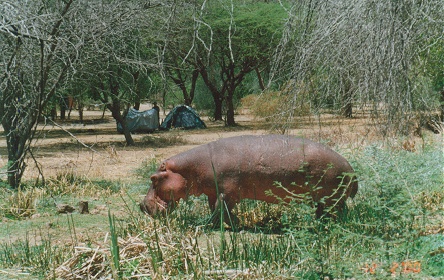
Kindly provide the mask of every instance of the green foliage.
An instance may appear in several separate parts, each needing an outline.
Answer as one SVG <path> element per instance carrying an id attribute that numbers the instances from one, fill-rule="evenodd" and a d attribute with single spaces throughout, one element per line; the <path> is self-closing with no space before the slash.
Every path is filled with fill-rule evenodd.
<path id="1" fill-rule="evenodd" d="M 211 93 L 209 89 L 205 86 L 203 82 L 202 83 L 198 82 L 196 86 L 197 90 L 196 89 L 196 94 L 193 103 L 195 104 L 195 108 L 198 110 L 206 110 L 210 116 L 213 115 L 214 111 L 214 102 L 211 96 Z"/>
<path id="2" fill-rule="evenodd" d="M 424 54 L 426 63 L 425 67 L 429 76 L 432 80 L 432 84 L 435 91 L 440 91 L 444 90 L 444 39 L 441 37 L 440 39 L 433 43 L 429 51 Z"/>
<path id="3" fill-rule="evenodd" d="M 377 146 L 370 146 L 364 152 L 364 160 L 360 160 L 360 181 L 364 182 L 360 188 L 359 195 L 367 198 L 361 206 L 368 204 L 373 206 L 375 213 L 370 214 L 375 218 L 385 217 L 402 230 L 404 223 L 409 223 L 409 220 L 430 210 L 423 202 L 430 199 L 430 195 L 439 190 L 443 184 L 442 172 L 436 167 L 442 165 L 442 155 L 436 152 L 436 148 L 428 148 L 419 155 L 403 150 L 396 151 L 384 150 Z"/>
<path id="4" fill-rule="evenodd" d="M 204 19 L 211 27 L 214 35 L 215 49 L 215 56 L 225 56 L 230 57 L 229 51 L 232 53 L 236 61 L 248 60 L 253 61 L 269 59 L 270 52 L 272 51 L 280 38 L 286 13 L 284 9 L 277 3 L 236 3 L 232 6 L 228 3 L 213 2 L 209 6 L 209 10 Z"/>

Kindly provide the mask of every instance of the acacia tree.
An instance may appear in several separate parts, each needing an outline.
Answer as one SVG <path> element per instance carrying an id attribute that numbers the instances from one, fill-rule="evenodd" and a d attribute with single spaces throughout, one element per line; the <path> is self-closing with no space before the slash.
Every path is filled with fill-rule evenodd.
<path id="1" fill-rule="evenodd" d="M 28 153 L 32 153 L 32 142 L 34 138 L 38 121 L 46 104 L 54 95 L 78 57 L 78 51 L 82 44 L 71 31 L 71 27 L 68 23 L 73 14 L 73 0 L 57 1 L 51 3 L 32 1 L 26 1 L 18 3 L 4 2 L 0 3 L 0 42 L 3 60 L 1 61 L 2 71 L 0 78 L 0 117 L 6 136 L 8 155 L 7 177 L 9 185 L 15 189 L 19 186 L 25 167 L 25 158 Z"/>
<path id="2" fill-rule="evenodd" d="M 279 40 L 284 15 L 282 7 L 275 3 L 255 3 L 228 1 L 219 5 L 209 6 L 208 10 L 203 19 L 211 29 L 211 33 L 207 35 L 207 41 L 212 41 L 212 47 L 211 54 L 206 57 L 201 55 L 196 60 L 196 67 L 199 71 L 206 85 L 212 94 L 215 105 L 215 113 L 214 117 L 217 121 L 222 119 L 222 103 L 226 104 L 226 125 L 235 125 L 234 112 L 235 108 L 233 98 L 237 88 L 243 81 L 247 74 L 260 68 L 270 63 L 270 58 Z"/>
<path id="3" fill-rule="evenodd" d="M 165 72 L 168 78 L 172 80 L 182 93 L 184 105 L 191 106 L 195 95 L 196 85 L 199 75 L 199 71 L 190 63 L 186 61 L 194 58 L 190 54 L 190 50 L 192 50 L 195 43 L 194 31 L 195 27 L 195 23 L 193 20 L 198 12 L 198 5 L 194 5 L 184 2 L 180 3 L 174 2 L 171 6 L 164 10 L 166 17 L 159 18 L 159 22 L 155 23 L 162 30 L 161 35 L 164 38 L 159 38 L 158 44 L 162 45 Z"/>
<path id="4" fill-rule="evenodd" d="M 116 122 L 121 125 L 127 145 L 134 145 L 134 142 L 124 120 L 130 104 L 138 104 L 142 96 L 143 83 L 141 79 L 147 79 L 149 69 L 160 69 L 160 63 L 157 58 L 147 47 L 147 39 L 150 28 L 150 17 L 157 13 L 149 11 L 160 6 L 156 5 L 147 5 L 133 1 L 104 1 L 100 2 L 88 1 L 82 7 L 82 13 L 77 16 L 87 22 L 89 29 L 82 31 L 88 39 L 81 57 L 82 63 L 78 66 L 76 77 L 81 78 L 81 82 L 87 85 L 93 98 L 101 102 L 111 113 Z"/>
<path id="5" fill-rule="evenodd" d="M 312 94 L 312 106 L 319 109 L 332 102 L 347 116 L 351 116 L 351 102 L 356 102 L 363 106 L 368 103 L 372 108 L 372 115 L 376 118 L 384 117 L 383 133 L 408 131 L 408 121 L 419 109 L 430 106 L 429 99 L 424 96 L 431 91 L 422 86 L 424 80 L 423 65 L 427 63 L 422 55 L 442 37 L 442 17 L 443 7 L 442 2 L 437 0 L 423 1 L 395 1 L 383 2 L 351 0 L 329 1 L 306 1 L 291 1 L 288 10 L 289 19 L 285 27 L 284 35 L 276 55 L 274 81 L 294 79 L 297 84 L 307 86 Z M 293 99 L 282 107 L 285 114 L 278 113 L 285 118 L 284 124 L 291 120 L 290 113 L 300 100 L 295 97 L 307 88 L 299 87 L 292 91 Z"/>
<path id="6" fill-rule="evenodd" d="M 119 1 L 55 0 L 57 1 L 23 1 L 16 3 L 5 1 L 0 2 L 0 49 L 2 53 L 0 64 L 2 68 L 0 76 L 0 114 L 2 125 L 5 131 L 8 151 L 8 161 L 7 172 L 9 185 L 15 188 L 19 186 L 26 166 L 25 161 L 26 156 L 32 153 L 32 144 L 35 137 L 38 121 L 46 118 L 42 113 L 44 108 L 57 92 L 62 90 L 79 76 L 73 74 L 81 72 L 87 77 L 108 78 L 107 85 L 115 98 L 107 98 L 107 107 L 113 110 L 113 114 L 119 122 L 121 101 L 125 99 L 127 91 L 120 91 L 123 79 L 119 74 L 146 69 L 148 64 L 139 52 L 140 36 L 134 36 L 138 26 L 150 21 L 145 12 L 158 5 L 152 1 L 147 4 L 136 1 L 127 1 L 123 4 Z"/>
<path id="7" fill-rule="evenodd" d="M 234 114 L 235 106 L 233 102 L 234 95 L 248 73 L 255 71 L 262 80 L 259 69 L 265 68 L 270 63 L 269 59 L 278 41 L 284 13 L 282 8 L 276 3 L 258 3 L 247 1 L 225 1 L 211 2 L 203 1 L 198 5 L 184 5 L 184 9 L 180 9 L 180 14 L 176 12 L 180 8 L 174 6 L 170 18 L 176 19 L 167 24 L 169 37 L 165 41 L 165 65 L 168 75 L 182 91 L 185 103 L 191 103 L 199 76 L 211 93 L 214 103 L 214 120 L 222 120 L 225 114 L 227 125 L 235 125 Z M 225 104 L 227 112 L 222 112 Z"/>

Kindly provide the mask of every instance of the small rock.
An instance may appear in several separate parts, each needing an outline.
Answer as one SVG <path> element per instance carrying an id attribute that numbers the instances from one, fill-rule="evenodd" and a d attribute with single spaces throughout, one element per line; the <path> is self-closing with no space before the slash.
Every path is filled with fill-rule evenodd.
<path id="1" fill-rule="evenodd" d="M 67 204 L 58 204 L 57 207 L 57 212 L 63 214 L 70 213 L 74 212 L 75 208 Z"/>

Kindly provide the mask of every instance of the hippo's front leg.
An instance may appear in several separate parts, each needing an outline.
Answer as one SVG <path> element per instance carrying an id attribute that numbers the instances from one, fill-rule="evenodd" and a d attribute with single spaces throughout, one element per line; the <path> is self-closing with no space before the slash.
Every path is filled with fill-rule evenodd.
<path id="1" fill-rule="evenodd" d="M 223 221 L 227 224 L 233 228 L 239 224 L 239 220 L 235 215 L 231 213 L 232 210 L 236 204 L 236 202 L 229 199 L 225 194 L 221 193 L 218 198 L 217 195 L 209 196 L 208 197 L 209 206 L 212 213 L 211 220 L 210 220 L 215 228 L 219 227 L 221 215 L 221 211 L 223 211 Z"/>

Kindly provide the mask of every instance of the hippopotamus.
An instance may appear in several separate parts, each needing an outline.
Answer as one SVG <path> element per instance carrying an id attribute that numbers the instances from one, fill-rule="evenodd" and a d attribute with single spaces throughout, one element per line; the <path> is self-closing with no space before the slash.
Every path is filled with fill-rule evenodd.
<path id="1" fill-rule="evenodd" d="M 162 162 L 157 170 L 151 177 L 152 185 L 144 199 L 140 204 L 141 210 L 151 215 L 161 214 L 173 209 L 178 201 L 192 195 L 206 194 L 211 211 L 215 211 L 223 200 L 226 209 L 225 222 L 229 217 L 230 210 L 242 199 L 260 200 L 270 203 L 288 202 L 293 199 L 308 195 L 312 204 L 316 207 L 316 215 L 320 217 L 327 213 L 334 213 L 338 210 L 342 210 L 348 197 L 354 197 L 358 190 L 358 186 L 353 169 L 345 158 L 328 147 L 304 138 L 281 135 L 265 135 L 261 136 L 239 136 L 222 139 L 199 146 L 171 157 Z"/>

